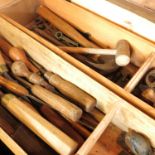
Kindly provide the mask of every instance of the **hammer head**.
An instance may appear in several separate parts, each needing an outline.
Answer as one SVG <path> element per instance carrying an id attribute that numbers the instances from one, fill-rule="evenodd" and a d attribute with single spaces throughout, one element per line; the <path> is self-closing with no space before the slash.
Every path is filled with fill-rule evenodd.
<path id="1" fill-rule="evenodd" d="M 117 43 L 116 50 L 116 55 L 115 60 L 117 65 L 120 66 L 125 66 L 129 64 L 130 62 L 130 46 L 127 40 L 121 40 Z"/>

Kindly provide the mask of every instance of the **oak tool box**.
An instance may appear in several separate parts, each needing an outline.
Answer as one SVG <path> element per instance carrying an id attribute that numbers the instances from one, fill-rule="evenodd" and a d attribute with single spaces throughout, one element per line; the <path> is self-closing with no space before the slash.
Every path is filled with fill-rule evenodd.
<path id="1" fill-rule="evenodd" d="M 117 6 L 113 8 L 114 4 L 100 0 L 94 2 L 91 0 L 87 1 L 73 0 L 69 1 L 63 0 L 45 0 L 41 1 L 29 0 L 23 0 L 12 3 L 8 1 L 7 6 L 13 9 L 1 10 L 0 21 L 0 96 L 1 100 L 0 111 L 0 140 L 1 150 L 3 154 L 60 154 L 67 155 L 71 154 L 82 155 L 115 155 L 120 154 L 153 155 L 155 146 L 155 122 L 154 71 L 155 47 L 153 38 L 154 34 L 151 28 L 142 33 L 141 29 L 137 29 L 130 23 L 126 20 L 127 25 L 122 24 L 124 17 L 117 21 L 114 20 L 118 18 L 117 11 L 114 17 L 107 15 L 106 6 L 117 10 Z M 131 16 L 137 18 L 141 21 L 145 20 L 138 16 Z M 104 10 L 95 8 L 103 5 Z M 148 32 L 153 34 L 149 38 Z M 143 23 L 147 23 L 154 25 L 148 21 Z M 135 25 L 140 24 L 135 21 Z M 19 14 L 20 18 L 16 15 Z"/>

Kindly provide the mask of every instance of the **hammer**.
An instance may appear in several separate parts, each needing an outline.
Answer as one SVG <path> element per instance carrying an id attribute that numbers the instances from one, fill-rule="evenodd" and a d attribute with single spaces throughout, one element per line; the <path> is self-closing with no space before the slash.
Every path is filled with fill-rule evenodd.
<path id="1" fill-rule="evenodd" d="M 125 66 L 129 64 L 130 60 L 130 53 L 131 53 L 130 49 L 130 45 L 127 40 L 119 40 L 116 46 L 116 49 L 104 49 L 94 48 L 90 48 L 74 47 L 58 47 L 61 49 L 65 51 L 66 52 L 72 53 L 87 54 L 91 54 L 108 55 L 115 55 L 115 61 L 118 66 Z"/>

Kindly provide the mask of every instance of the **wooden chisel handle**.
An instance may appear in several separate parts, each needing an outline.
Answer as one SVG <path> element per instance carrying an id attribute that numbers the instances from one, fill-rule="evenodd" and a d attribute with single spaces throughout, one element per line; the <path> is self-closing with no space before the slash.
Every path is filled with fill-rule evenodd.
<path id="1" fill-rule="evenodd" d="M 89 41 L 80 34 L 77 30 L 64 20 L 55 14 L 47 8 L 43 6 L 41 6 L 37 9 L 37 13 L 48 21 L 57 28 L 69 37 L 74 40 L 81 44 L 82 46 L 89 47 L 97 47 L 95 48 L 99 47 L 93 43 Z"/>
<path id="2" fill-rule="evenodd" d="M 65 133 L 68 135 L 78 143 L 80 147 L 84 142 L 84 140 L 79 133 L 74 130 L 71 126 L 70 123 L 66 122 L 68 121 L 66 120 L 53 110 L 47 105 L 42 105 L 40 109 L 41 112 L 43 116 L 53 124 L 59 128 Z"/>
<path id="3" fill-rule="evenodd" d="M 53 125 L 51 124 L 37 113 L 27 106 L 21 101 L 18 98 L 11 94 L 7 94 L 2 97 L 1 102 L 3 106 L 30 129 L 39 137 L 44 141 L 51 147 L 61 154 L 69 155 L 73 153 L 77 147 L 77 143 L 65 134 L 60 130 Z M 61 145 L 61 150 L 60 148 Z"/>
<path id="4" fill-rule="evenodd" d="M 38 85 L 33 85 L 31 88 L 32 93 L 39 98 L 49 105 L 51 107 L 57 111 L 63 116 L 73 121 L 77 121 L 81 118 L 82 114 L 82 110 L 78 107 L 72 103 L 57 95 L 42 87 Z"/>
<path id="5" fill-rule="evenodd" d="M 0 46 L 4 53 L 8 56 L 9 56 L 9 51 L 12 46 L 12 45 L 8 43 L 5 39 L 0 37 Z"/>
<path id="6" fill-rule="evenodd" d="M 8 71 L 4 58 L 1 51 L 0 52 L 0 74 Z"/>
<path id="7" fill-rule="evenodd" d="M 9 57 L 13 60 L 15 61 L 20 60 L 24 62 L 29 69 L 33 72 L 38 72 L 39 71 L 28 59 L 26 55 L 24 50 L 14 47 L 11 47 L 9 50 Z"/>
<path id="8" fill-rule="evenodd" d="M 91 112 L 89 111 L 93 110 L 96 105 L 96 99 L 78 87 L 70 82 L 62 78 L 58 75 L 51 72 L 46 72 L 44 75 L 48 80 L 50 84 L 57 88 L 60 92 L 68 97 L 73 100 L 77 102 L 81 108 L 87 112 Z"/>
<path id="9" fill-rule="evenodd" d="M 29 93 L 27 89 L 26 89 L 22 86 L 15 82 L 11 81 L 7 79 L 2 76 L 0 76 L 0 85 L 3 86 L 9 90 L 17 95 L 23 96 L 27 96 Z"/>

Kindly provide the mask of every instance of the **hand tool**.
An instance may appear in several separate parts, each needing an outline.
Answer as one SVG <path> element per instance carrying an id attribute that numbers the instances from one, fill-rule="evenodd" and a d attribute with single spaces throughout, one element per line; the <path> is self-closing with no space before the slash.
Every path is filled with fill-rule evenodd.
<path id="1" fill-rule="evenodd" d="M 38 72 L 38 69 L 28 60 L 24 50 L 14 47 L 11 47 L 9 51 L 9 57 L 13 60 L 15 61 L 19 60 L 23 61 L 32 72 Z"/>
<path id="2" fill-rule="evenodd" d="M 130 151 L 136 155 L 153 155 L 153 151 L 151 147 L 151 144 L 148 138 L 145 136 L 137 132 L 130 129 L 128 133 L 126 134 L 125 138 L 125 142 L 130 150 L 132 150 Z"/>
<path id="3" fill-rule="evenodd" d="M 93 118 L 94 116 L 95 120 L 99 122 L 103 119 L 104 115 L 101 111 L 96 108 L 95 108 L 89 113 Z"/>
<path id="4" fill-rule="evenodd" d="M 25 126 L 18 121 L 18 120 L 14 118 L 14 116 L 9 113 L 5 108 L 0 105 L 0 127 L 12 138 L 29 154 L 35 154 L 40 155 L 44 154 L 49 155 L 54 154 L 54 155 L 57 153 L 55 152 L 32 132 Z"/>
<path id="5" fill-rule="evenodd" d="M 141 94 L 144 98 L 152 102 L 154 107 L 155 107 L 155 93 L 154 89 L 150 88 L 148 88 L 144 90 Z"/>
<path id="6" fill-rule="evenodd" d="M 85 38 L 73 27 L 64 20 L 52 12 L 47 8 L 43 6 L 41 6 L 37 9 L 37 13 L 51 23 L 58 29 L 61 31 L 67 36 L 81 44 L 82 46 L 89 47 L 96 47 L 98 46 L 93 43 L 89 41 Z"/>
<path id="7" fill-rule="evenodd" d="M 122 40 L 118 41 L 118 42 L 116 46 L 116 49 L 105 49 L 91 48 L 75 47 L 58 47 L 61 49 L 68 52 L 72 53 L 89 54 L 107 55 L 114 55 L 115 57 L 115 61 L 118 66 L 125 66 L 129 64 L 130 60 L 130 56 L 131 52 L 130 50 L 130 46 L 127 40 Z"/>
<path id="8" fill-rule="evenodd" d="M 34 84 L 37 84 L 42 86 L 46 88 L 47 89 L 54 91 L 55 89 L 50 85 L 39 75 L 37 74 L 39 73 L 30 72 L 27 67 L 25 63 L 22 61 L 16 61 L 12 64 L 11 69 L 12 71 L 15 76 L 23 77 L 28 79 L 28 81 Z"/>
<path id="9" fill-rule="evenodd" d="M 10 49 L 12 46 L 11 44 L 7 42 L 4 38 L 0 37 L 0 47 L 4 53 L 8 56 L 9 56 L 9 53 L 8 53 Z"/>
<path id="10" fill-rule="evenodd" d="M 51 147 L 59 153 L 62 154 L 69 155 L 73 153 L 76 149 L 77 147 L 77 143 L 65 134 L 60 130 L 53 125 L 51 124 L 42 117 L 38 113 L 34 112 L 31 108 L 28 107 L 23 103 L 15 96 L 11 94 L 5 94 L 1 99 L 1 104 L 9 111 L 18 119 L 22 122 L 30 129 L 39 137 Z M 61 150 L 60 148 L 61 145 Z"/>
<path id="11" fill-rule="evenodd" d="M 7 79 L 2 76 L 0 76 L 0 85 L 6 88 L 15 94 L 22 97 L 26 96 L 27 97 L 31 98 L 31 99 L 36 101 L 37 102 L 42 103 L 42 101 L 31 95 L 30 95 L 28 90 L 19 84 L 13 81 L 11 81 Z"/>
<path id="12" fill-rule="evenodd" d="M 10 71 L 8 69 L 6 63 L 1 51 L 0 52 L 0 75 L 2 75 L 7 78 L 11 80 L 13 80 L 11 76 L 10 76 L 8 72 Z"/>
<path id="13" fill-rule="evenodd" d="M 96 99 L 90 95 L 86 92 L 81 89 L 72 83 L 64 79 L 58 75 L 51 72 L 47 71 L 38 64 L 37 63 L 33 61 L 33 62 L 39 69 L 44 75 L 44 76 L 48 81 L 51 85 L 58 89 L 62 94 L 66 96 L 72 100 L 77 102 L 80 107 L 87 112 L 89 112 L 93 110 L 96 105 Z"/>
<path id="14" fill-rule="evenodd" d="M 59 32 L 56 32 L 54 36 L 59 40 L 64 42 L 69 46 L 73 46 L 78 47 L 79 45 L 79 43 L 72 40 L 64 35 L 62 32 L 58 31 Z"/>
<path id="15" fill-rule="evenodd" d="M 34 27 L 33 27 L 32 31 L 33 30 L 40 35 L 54 44 L 58 46 L 63 46 L 66 45 L 56 39 L 52 36 L 51 36 L 44 31 L 39 29 L 40 28 Z"/>
<path id="16" fill-rule="evenodd" d="M 53 110 L 47 105 L 41 105 L 40 107 L 40 111 L 43 116 L 53 124 L 60 129 L 65 133 L 68 135 L 78 143 L 78 146 L 81 146 L 83 144 L 84 140 L 78 132 L 71 127 L 70 123 L 66 121 L 66 120 Z"/>
<path id="17" fill-rule="evenodd" d="M 155 69 L 154 69 L 150 71 L 149 71 L 146 76 L 145 79 L 145 81 L 148 87 L 151 88 L 155 88 Z"/>
<path id="18" fill-rule="evenodd" d="M 23 79 L 22 79 L 18 77 L 16 77 L 19 81 L 25 85 L 30 88 L 31 92 L 37 97 L 46 103 L 52 108 L 57 111 L 64 117 L 69 119 L 73 121 L 77 121 L 81 118 L 82 114 L 82 110 L 78 107 L 69 101 L 68 101 L 61 97 L 38 85 L 33 85 Z"/>

